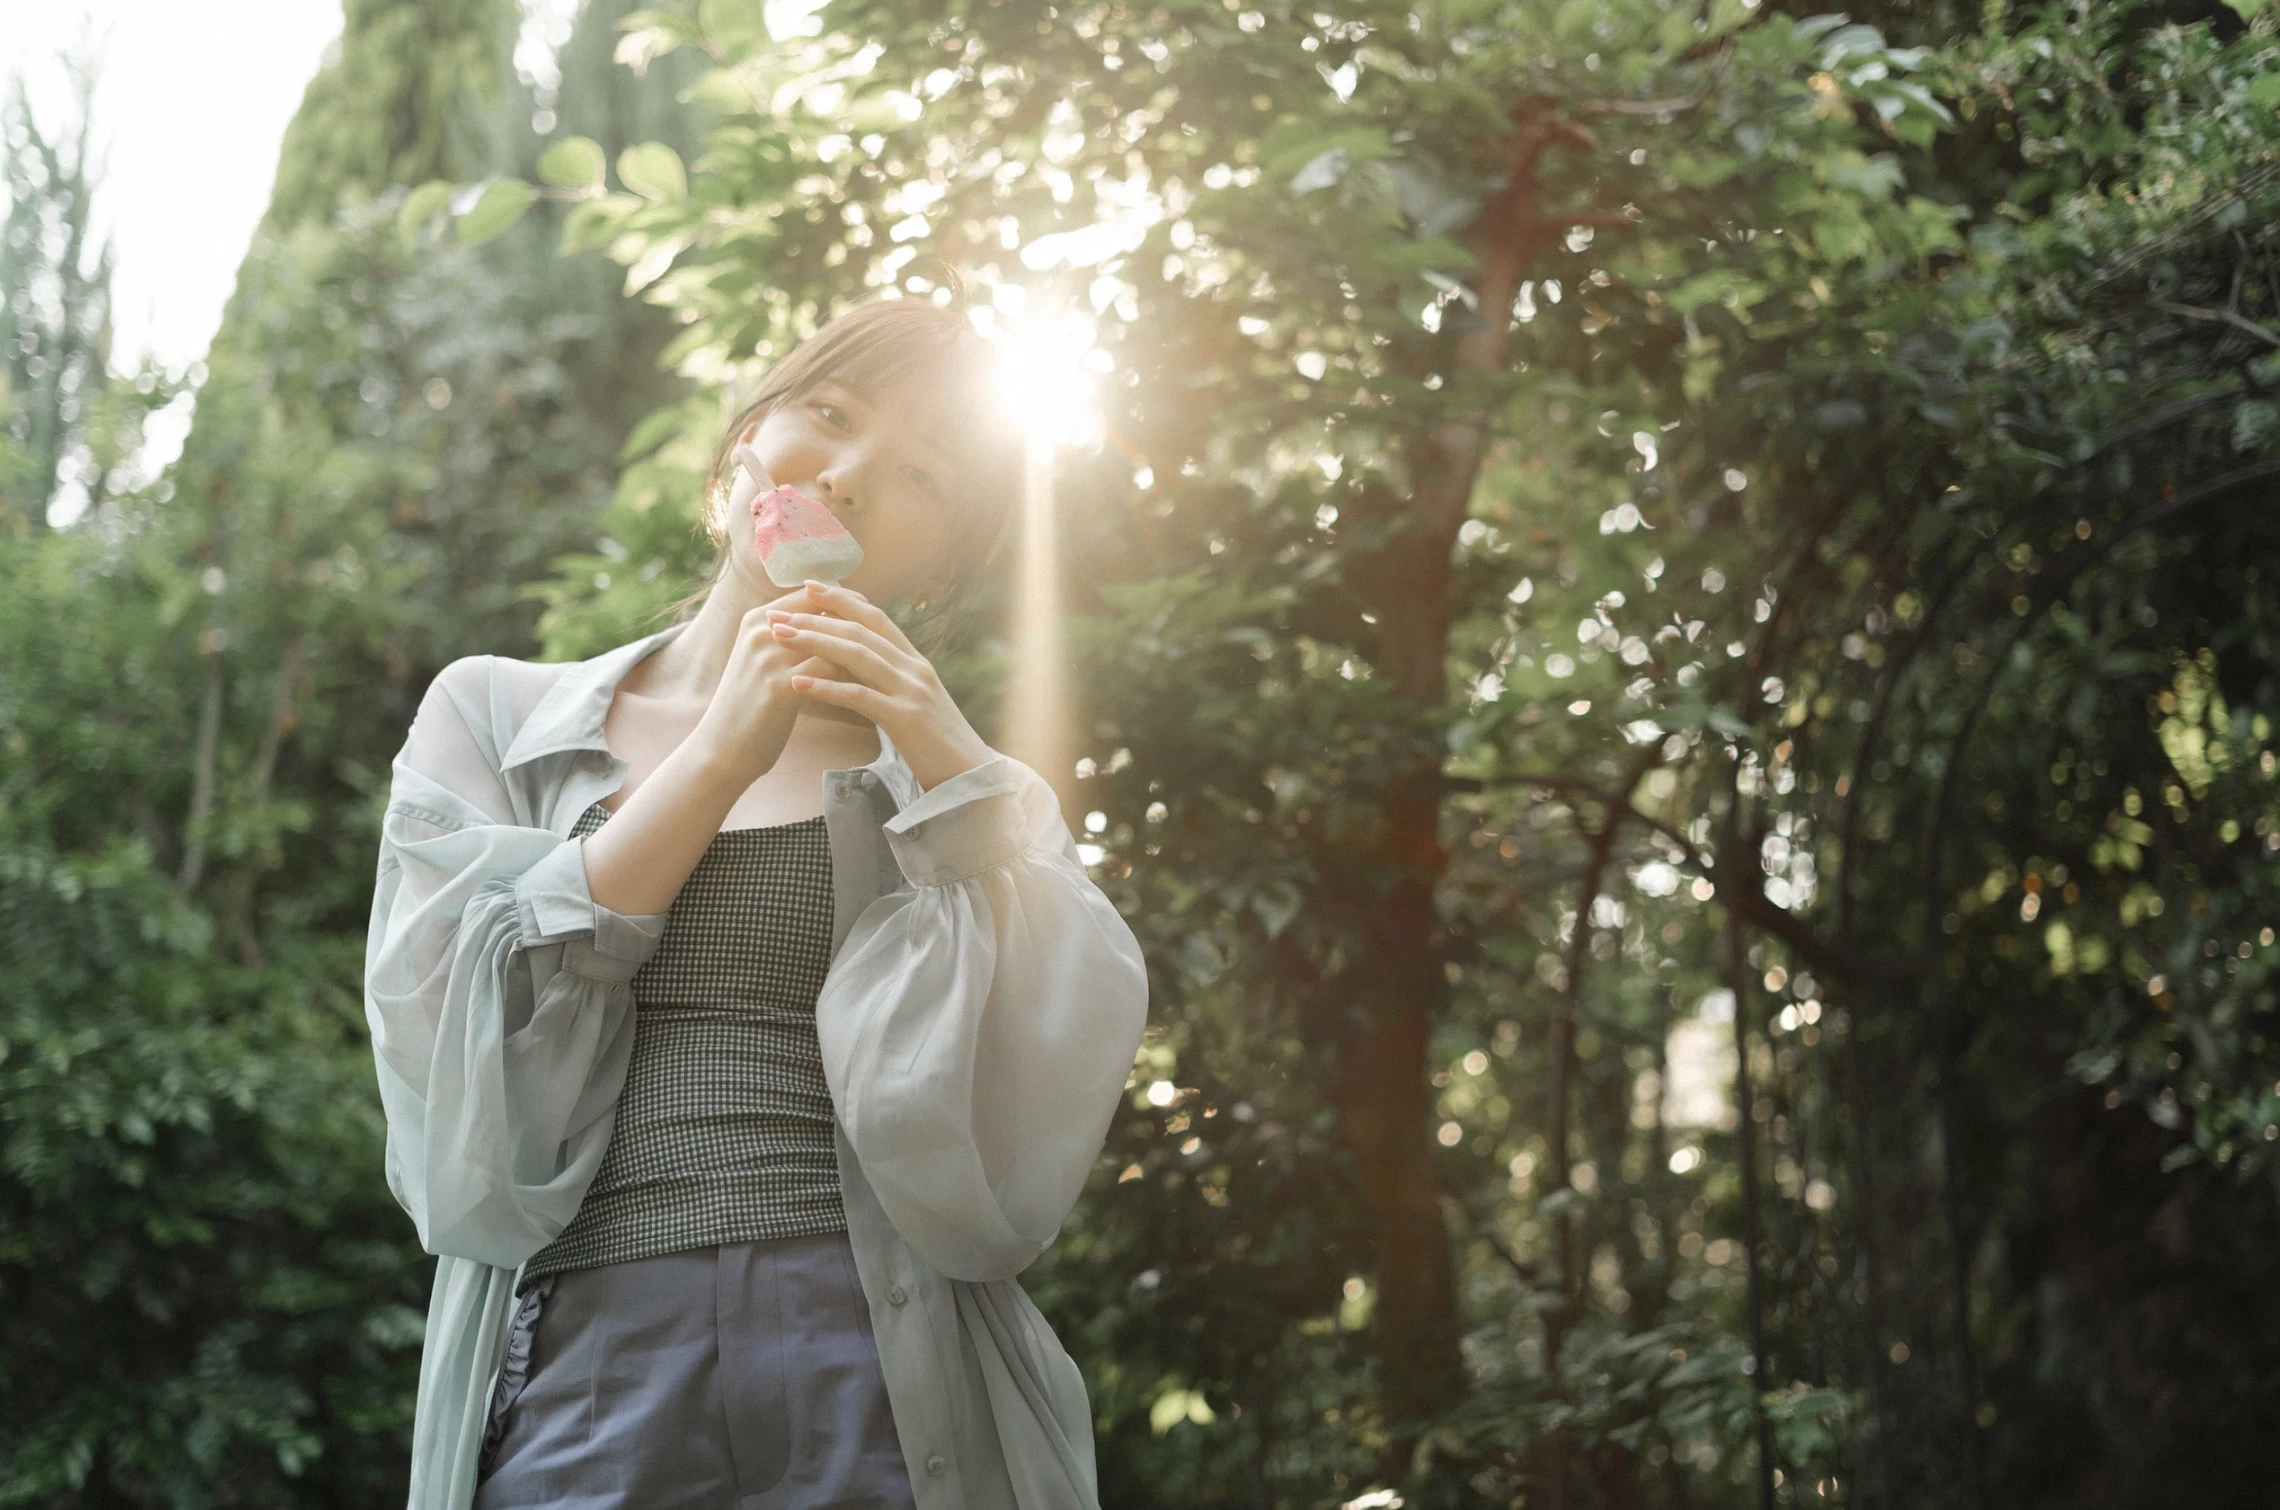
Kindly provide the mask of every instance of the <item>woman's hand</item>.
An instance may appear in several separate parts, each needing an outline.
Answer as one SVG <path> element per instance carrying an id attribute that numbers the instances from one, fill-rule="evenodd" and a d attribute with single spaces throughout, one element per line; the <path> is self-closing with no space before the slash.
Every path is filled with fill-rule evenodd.
<path id="1" fill-rule="evenodd" d="M 610 821 L 584 840 L 583 858 L 590 894 L 597 905 L 629 917 L 666 913 L 740 796 L 778 761 L 802 704 L 790 683 L 795 672 L 827 676 L 834 667 L 782 642 L 770 629 L 769 610 L 803 600 L 797 592 L 744 614 L 725 669 L 698 724 L 626 798 Z"/>
<path id="2" fill-rule="evenodd" d="M 923 790 L 994 758 L 995 752 L 978 735 L 943 686 L 932 663 L 915 648 L 893 620 L 861 594 L 841 586 L 810 579 L 794 597 L 805 596 L 810 612 L 784 606 L 785 600 L 766 606 L 776 639 L 795 657 L 817 657 L 845 674 L 838 681 L 804 664 L 790 676 L 795 693 L 861 714 L 885 730 L 905 758 Z"/>
<path id="3" fill-rule="evenodd" d="M 771 631 L 772 619 L 807 602 L 805 589 L 798 589 L 743 614 L 731 653 L 710 701 L 690 740 L 730 777 L 732 800 L 773 767 L 783 750 L 801 705 L 791 678 L 834 676 L 834 665 Z"/>

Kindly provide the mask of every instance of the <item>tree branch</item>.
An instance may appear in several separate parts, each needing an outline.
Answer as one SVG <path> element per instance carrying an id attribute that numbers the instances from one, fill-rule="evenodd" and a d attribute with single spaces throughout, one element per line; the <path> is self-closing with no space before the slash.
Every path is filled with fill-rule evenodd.
<path id="1" fill-rule="evenodd" d="M 2254 321 L 2240 314 L 2236 308 L 2214 310 L 2157 299 L 2154 306 L 2169 313 L 2192 319 L 2223 324 L 2251 335 L 2271 346 L 2280 349 L 2280 336 Z"/>

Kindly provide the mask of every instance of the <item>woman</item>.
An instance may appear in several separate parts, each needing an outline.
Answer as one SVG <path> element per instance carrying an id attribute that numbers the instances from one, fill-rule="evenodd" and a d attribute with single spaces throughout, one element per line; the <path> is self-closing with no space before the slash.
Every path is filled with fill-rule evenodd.
<path id="1" fill-rule="evenodd" d="M 1002 535 L 1019 452 L 991 400 L 986 343 L 950 310 L 891 299 L 841 315 L 779 364 L 722 440 L 707 497 L 720 568 L 692 617 L 588 661 L 565 665 L 469 657 L 438 675 L 394 764 L 367 961 L 367 1007 L 388 1123 L 387 1176 L 438 1265 L 422 1360 L 410 1484 L 413 1509 L 640 1506 L 1066 1507 L 1097 1501 L 1083 1379 L 1013 1277 L 1050 1243 L 1086 1178 L 1129 1072 L 1146 1012 L 1145 970 L 1132 932 L 1083 870 L 1050 787 L 980 739 L 883 604 L 906 598 L 938 625 Z M 790 484 L 831 510 L 864 551 L 846 581 L 779 591 L 755 552 L 753 505 L 774 484 Z"/>

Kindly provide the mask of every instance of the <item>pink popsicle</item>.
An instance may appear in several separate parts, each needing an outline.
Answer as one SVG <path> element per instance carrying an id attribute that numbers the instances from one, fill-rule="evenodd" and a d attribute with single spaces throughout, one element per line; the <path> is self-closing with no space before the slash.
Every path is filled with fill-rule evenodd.
<path id="1" fill-rule="evenodd" d="M 776 487 L 761 499 L 756 514 L 756 545 L 769 579 L 779 587 L 792 588 L 808 578 L 837 582 L 855 570 L 863 558 L 862 548 L 829 510 L 787 485 Z"/>

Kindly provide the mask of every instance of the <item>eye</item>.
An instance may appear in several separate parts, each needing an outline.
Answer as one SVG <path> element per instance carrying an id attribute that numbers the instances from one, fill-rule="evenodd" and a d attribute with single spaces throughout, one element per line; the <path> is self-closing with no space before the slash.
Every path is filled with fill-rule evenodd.
<path id="1" fill-rule="evenodd" d="M 827 422 L 840 429 L 851 431 L 852 427 L 844 411 L 837 405 L 826 401 L 815 403 L 816 412 Z"/>

